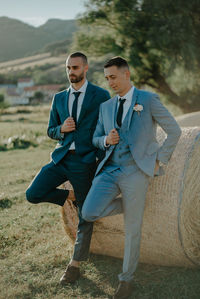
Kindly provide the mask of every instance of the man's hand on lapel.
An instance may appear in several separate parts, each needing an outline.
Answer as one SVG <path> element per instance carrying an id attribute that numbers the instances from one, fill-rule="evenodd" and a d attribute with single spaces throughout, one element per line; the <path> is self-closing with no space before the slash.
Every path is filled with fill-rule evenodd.
<path id="1" fill-rule="evenodd" d="M 115 145 L 119 143 L 119 135 L 116 129 L 115 128 L 113 129 L 109 132 L 109 134 L 106 138 L 106 145 Z"/>
<path id="2" fill-rule="evenodd" d="M 68 117 L 64 122 L 61 127 L 61 133 L 65 133 L 74 131 L 76 129 L 74 119 L 72 117 Z"/>

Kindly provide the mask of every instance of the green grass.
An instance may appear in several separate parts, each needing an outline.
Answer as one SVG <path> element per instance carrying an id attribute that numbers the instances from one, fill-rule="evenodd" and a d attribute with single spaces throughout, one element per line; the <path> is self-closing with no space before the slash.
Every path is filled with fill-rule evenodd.
<path id="1" fill-rule="evenodd" d="M 63 287 L 59 284 L 59 280 L 70 258 L 73 248 L 64 230 L 59 207 L 49 204 L 31 205 L 25 199 L 25 190 L 37 172 L 50 158 L 50 152 L 54 146 L 54 142 L 48 142 L 46 140 L 37 146 L 26 149 L 9 150 L 4 152 L 0 152 L 0 299 L 62 299 L 66 298 L 75 299 L 111 298 L 118 282 L 117 275 L 121 270 L 122 261 L 111 257 L 91 255 L 88 262 L 84 262 L 81 266 L 82 277 L 76 284 Z M 135 288 L 134 295 L 130 298 L 153 299 L 195 299 L 200 298 L 200 271 L 196 269 L 190 269 L 174 267 L 162 267 L 150 265 L 140 264 L 135 274 Z M 36 131 L 39 136 L 46 136 L 46 125 L 49 115 L 37 107 L 25 115 L 29 121 L 25 123 L 18 121 L 22 114 L 14 110 L 9 114 L 0 117 L 0 136 L 7 138 L 16 134 L 29 134 L 33 137 Z M 3 122 L 2 117 L 13 120 Z M 38 120 L 33 124 L 33 119 Z"/>

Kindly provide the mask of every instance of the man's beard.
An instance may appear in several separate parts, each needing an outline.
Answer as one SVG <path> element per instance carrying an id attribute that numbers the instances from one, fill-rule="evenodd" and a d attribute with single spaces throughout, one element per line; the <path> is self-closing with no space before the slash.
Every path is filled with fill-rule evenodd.
<path id="1" fill-rule="evenodd" d="M 72 78 L 71 79 L 69 75 L 69 78 L 70 82 L 73 83 L 77 83 L 83 80 L 84 78 L 84 72 L 82 72 L 79 76 L 75 75 L 74 74 Z"/>

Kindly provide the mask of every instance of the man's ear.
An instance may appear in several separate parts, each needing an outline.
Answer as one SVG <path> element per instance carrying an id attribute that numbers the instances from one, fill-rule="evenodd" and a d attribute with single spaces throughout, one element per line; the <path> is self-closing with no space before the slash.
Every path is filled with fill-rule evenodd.
<path id="1" fill-rule="evenodd" d="M 89 65 L 87 63 L 84 68 L 85 71 L 87 72 L 89 68 Z"/>
<path id="2" fill-rule="evenodd" d="M 130 79 L 130 73 L 129 69 L 126 69 L 125 71 L 126 79 Z"/>

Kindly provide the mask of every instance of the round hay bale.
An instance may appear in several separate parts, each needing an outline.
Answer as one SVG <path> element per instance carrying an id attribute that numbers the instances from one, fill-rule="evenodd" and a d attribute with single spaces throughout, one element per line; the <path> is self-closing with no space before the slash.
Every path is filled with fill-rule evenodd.
<path id="1" fill-rule="evenodd" d="M 180 116 L 176 117 L 177 122 L 178 122 L 181 127 L 192 127 L 199 126 L 200 128 L 200 111 L 196 112 L 184 114 Z"/>
<path id="2" fill-rule="evenodd" d="M 200 266 L 200 128 L 183 128 L 182 135 L 170 161 L 165 168 L 165 175 L 150 179 L 150 184 L 148 190 L 143 222 L 140 261 L 146 263 L 171 266 Z M 91 245 L 91 252 L 98 254 L 108 255 L 123 258 L 124 242 L 123 215 L 117 215 L 104 218 L 95 222 L 93 235 Z M 66 202 L 62 210 L 65 230 L 74 242 L 77 223 L 76 209 L 72 203 Z M 161 143 L 165 136 L 162 130 L 158 130 L 158 138 Z"/>

